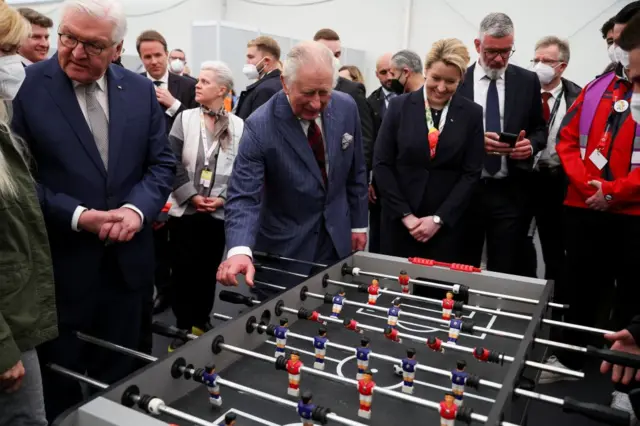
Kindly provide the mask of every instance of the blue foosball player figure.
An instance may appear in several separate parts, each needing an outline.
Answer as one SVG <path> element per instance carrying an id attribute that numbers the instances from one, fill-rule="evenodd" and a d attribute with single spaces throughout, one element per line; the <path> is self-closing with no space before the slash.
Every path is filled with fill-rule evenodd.
<path id="1" fill-rule="evenodd" d="M 231 412 L 226 414 L 223 423 L 219 423 L 218 426 L 235 426 L 236 424 L 236 419 L 237 417 L 235 413 Z"/>
<path id="2" fill-rule="evenodd" d="M 371 352 L 370 345 L 370 339 L 366 337 L 361 339 L 361 346 L 356 348 L 356 355 L 358 371 L 357 376 L 357 380 L 362 379 L 364 372 L 368 370 L 369 362 L 369 357 Z"/>
<path id="3" fill-rule="evenodd" d="M 300 416 L 301 421 L 304 426 L 312 426 L 315 424 L 313 420 L 313 412 L 316 406 L 312 402 L 312 395 L 310 391 L 305 391 L 302 396 L 301 400 L 299 401 L 297 411 Z"/>
<path id="4" fill-rule="evenodd" d="M 218 406 L 218 407 L 222 405 L 222 399 L 220 395 L 220 389 L 217 383 L 218 375 L 214 364 L 210 364 L 205 367 L 203 374 L 203 383 L 206 385 L 209 392 L 209 400 L 212 405 Z"/>
<path id="5" fill-rule="evenodd" d="M 465 371 L 466 367 L 466 363 L 463 359 L 457 362 L 457 368 L 451 371 L 452 391 L 455 399 L 454 401 L 457 406 L 461 406 L 463 402 L 463 396 L 466 382 L 469 374 Z"/>
<path id="6" fill-rule="evenodd" d="M 450 321 L 449 334 L 448 338 L 448 342 L 453 344 L 457 344 L 458 337 L 463 324 L 462 317 L 463 313 L 457 310 L 454 314 L 454 319 L 453 317 Z"/>
<path id="7" fill-rule="evenodd" d="M 333 298 L 332 302 L 333 302 L 331 317 L 338 318 L 344 304 L 346 297 L 345 289 L 341 288 L 338 292 Z"/>
<path id="8" fill-rule="evenodd" d="M 403 380 L 402 392 L 409 394 L 413 394 L 414 388 L 414 382 L 417 362 L 416 357 L 416 351 L 413 347 L 407 350 L 407 357 L 402 360 Z"/>
<path id="9" fill-rule="evenodd" d="M 402 301 L 400 298 L 396 298 L 393 302 L 393 306 L 388 309 L 388 326 L 395 328 L 397 324 L 401 309 L 400 308 Z"/>
<path id="10" fill-rule="evenodd" d="M 326 354 L 326 344 L 328 341 L 326 328 L 322 327 L 319 330 L 318 336 L 314 336 L 314 341 L 315 357 L 314 368 L 324 371 L 325 365 L 324 359 Z"/>
<path id="11" fill-rule="evenodd" d="M 281 318 L 279 326 L 275 327 L 274 334 L 275 339 L 276 337 L 276 347 L 274 356 L 276 359 L 281 356 L 285 356 L 285 349 L 287 337 L 288 327 L 288 318 Z"/>

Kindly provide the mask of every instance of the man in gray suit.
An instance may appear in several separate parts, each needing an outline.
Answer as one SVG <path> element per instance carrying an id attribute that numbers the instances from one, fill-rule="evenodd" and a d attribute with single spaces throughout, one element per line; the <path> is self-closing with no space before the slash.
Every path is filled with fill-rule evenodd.
<path id="1" fill-rule="evenodd" d="M 347 256 L 354 250 L 364 250 L 366 243 L 367 219 L 367 176 L 362 147 L 360 123 L 356 103 L 349 95 L 332 91 L 337 75 L 331 50 L 317 42 L 303 42 L 290 51 L 285 61 L 282 77 L 283 89 L 247 119 L 228 189 L 225 225 L 228 256 L 218 269 L 217 280 L 225 285 L 237 285 L 236 274 L 245 274 L 247 284 L 252 285 L 255 271 L 252 261 L 252 249 L 319 263 L 334 263 Z"/>

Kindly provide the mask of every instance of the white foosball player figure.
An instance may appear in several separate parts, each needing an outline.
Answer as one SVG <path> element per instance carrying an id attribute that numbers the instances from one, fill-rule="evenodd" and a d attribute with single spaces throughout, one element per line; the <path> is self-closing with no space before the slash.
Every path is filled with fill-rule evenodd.
<path id="1" fill-rule="evenodd" d="M 333 304 L 331 317 L 338 318 L 341 312 L 343 306 L 346 299 L 346 295 L 345 290 L 341 288 L 338 293 L 333 298 Z"/>
<path id="2" fill-rule="evenodd" d="M 220 395 L 220 389 L 217 383 L 218 375 L 216 372 L 214 364 L 210 364 L 205 367 L 203 374 L 203 382 L 206 386 L 208 390 L 209 394 L 209 400 L 211 404 L 218 407 L 222 405 L 222 399 Z"/>

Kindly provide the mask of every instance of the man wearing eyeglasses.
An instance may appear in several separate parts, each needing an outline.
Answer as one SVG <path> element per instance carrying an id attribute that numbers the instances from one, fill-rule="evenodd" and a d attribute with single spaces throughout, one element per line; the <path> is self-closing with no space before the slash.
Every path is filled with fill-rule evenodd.
<path id="1" fill-rule="evenodd" d="M 164 114 L 157 101 L 153 83 L 148 79 L 111 63 L 121 51 L 127 23 L 122 6 L 115 0 L 67 0 L 62 7 L 56 54 L 52 58 L 27 67 L 25 81 L 14 102 L 13 128 L 27 143 L 35 164 L 34 173 L 52 252 L 60 333 L 58 338 L 39 348 L 38 354 L 44 365 L 55 363 L 107 383 L 114 383 L 132 372 L 135 364 L 131 359 L 82 343 L 73 333 L 79 331 L 127 347 L 138 347 L 143 307 L 151 297 L 154 275 L 154 255 L 151 225 L 162 209 L 171 191 L 175 170 L 175 159 L 165 134 Z M 48 422 L 83 399 L 80 385 L 43 368 L 42 375 Z"/>
<path id="2" fill-rule="evenodd" d="M 534 156 L 547 146 L 547 132 L 542 110 L 539 80 L 535 73 L 508 63 L 514 51 L 514 26 L 512 20 L 504 13 L 491 13 L 481 21 L 479 36 L 474 42 L 480 59 L 469 68 L 464 82 L 458 90 L 465 96 L 483 106 L 485 123 L 485 160 L 482 178 L 470 207 L 470 228 L 468 232 L 468 262 L 479 267 L 485 238 L 487 247 L 487 269 L 498 272 L 522 275 L 521 258 L 524 252 L 530 218 L 530 208 L 527 182 L 532 169 Z"/>

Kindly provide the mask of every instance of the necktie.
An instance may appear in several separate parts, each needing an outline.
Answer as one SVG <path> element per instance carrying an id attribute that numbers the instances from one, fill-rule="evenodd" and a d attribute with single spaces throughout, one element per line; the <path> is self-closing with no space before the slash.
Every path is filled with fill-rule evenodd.
<path id="1" fill-rule="evenodd" d="M 108 121 L 105 113 L 102 107 L 99 103 L 95 93 L 98 87 L 97 83 L 93 82 L 85 87 L 85 96 L 89 123 L 93 137 L 101 158 L 106 169 L 108 170 L 108 156 L 109 142 Z"/>
<path id="2" fill-rule="evenodd" d="M 318 125 L 315 120 L 310 122 L 308 133 L 308 141 L 311 148 L 314 154 L 317 163 L 321 172 L 325 186 L 326 188 L 327 182 L 327 176 L 325 160 L 325 151 L 323 139 L 321 131 Z"/>
<path id="3" fill-rule="evenodd" d="M 550 108 L 548 102 L 549 100 L 552 96 L 550 92 L 543 92 L 541 96 L 542 97 L 542 101 L 543 117 L 546 123 L 548 124 L 550 119 Z"/>
<path id="4" fill-rule="evenodd" d="M 160 81 L 156 80 L 157 81 L 153 81 L 153 84 L 157 87 L 161 87 L 163 83 L 164 82 Z"/>
<path id="5" fill-rule="evenodd" d="M 485 130 L 488 132 L 500 133 L 501 131 L 499 99 L 496 81 L 492 79 L 489 85 L 486 102 L 485 121 Z M 490 175 L 494 175 L 501 169 L 501 156 L 493 155 L 486 155 L 484 163 L 485 169 Z"/>

